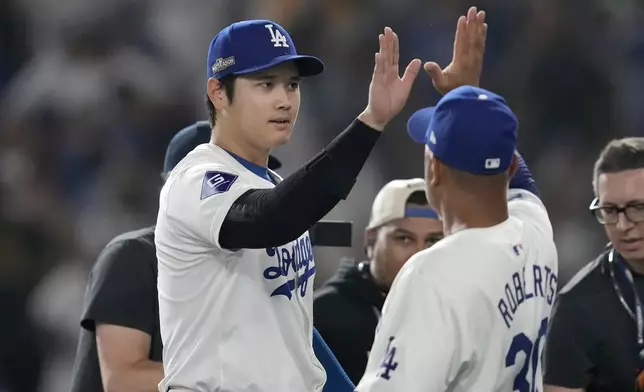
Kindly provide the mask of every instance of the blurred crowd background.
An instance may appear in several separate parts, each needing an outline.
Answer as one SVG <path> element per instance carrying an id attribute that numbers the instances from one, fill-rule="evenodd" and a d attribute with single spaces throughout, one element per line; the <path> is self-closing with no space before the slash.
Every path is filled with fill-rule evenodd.
<path id="1" fill-rule="evenodd" d="M 0 3 L 0 315 L 0 372 L 16 379 L 17 392 L 62 392 L 68 389 L 87 274 L 99 251 L 115 234 L 155 223 L 163 153 L 172 134 L 181 128 L 205 117 L 206 50 L 213 35 L 227 24 L 241 19 L 266 18 L 280 22 L 291 32 L 299 51 L 321 56 L 328 68 L 324 74 L 303 85 L 303 103 L 293 142 L 274 153 L 284 164 L 281 174 L 288 175 L 316 153 L 365 107 L 378 35 L 387 24 L 401 36 L 401 63 L 416 57 L 448 65 L 457 17 L 473 4 L 487 11 L 489 30 L 482 86 L 504 95 L 521 120 L 520 149 L 533 170 L 553 222 L 560 255 L 560 283 L 564 283 L 605 245 L 602 229 L 586 211 L 592 197 L 592 165 L 601 148 L 611 138 L 644 133 L 644 28 L 644 5 L 634 0 L 480 0 L 357 0 L 4 0 Z M 374 195 L 389 179 L 422 177 L 422 149 L 408 140 L 405 128 L 407 117 L 415 110 L 439 99 L 425 73 L 419 76 L 406 109 L 390 127 L 367 164 L 350 196 L 327 217 L 354 222 L 353 249 L 317 249 L 318 285 L 332 273 L 340 257 L 363 258 L 362 235 Z"/>

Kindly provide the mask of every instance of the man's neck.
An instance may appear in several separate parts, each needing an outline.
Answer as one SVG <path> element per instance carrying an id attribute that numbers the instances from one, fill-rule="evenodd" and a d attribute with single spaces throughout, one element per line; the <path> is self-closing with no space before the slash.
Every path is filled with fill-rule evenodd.
<path id="1" fill-rule="evenodd" d="M 233 138 L 223 134 L 216 125 L 212 135 L 211 142 L 216 145 L 250 162 L 260 166 L 267 167 L 270 150 L 258 148 L 240 138 Z"/>
<path id="2" fill-rule="evenodd" d="M 465 229 L 493 227 L 504 222 L 509 218 L 509 214 L 506 200 L 500 200 L 492 201 L 467 195 L 467 197 L 451 197 L 446 200 L 440 211 L 443 224 L 443 230 L 445 237 Z"/>

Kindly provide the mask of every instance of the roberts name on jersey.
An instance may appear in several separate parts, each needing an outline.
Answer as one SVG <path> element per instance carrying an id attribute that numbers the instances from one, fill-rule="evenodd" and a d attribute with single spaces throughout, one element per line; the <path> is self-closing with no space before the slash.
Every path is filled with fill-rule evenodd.
<path id="1" fill-rule="evenodd" d="M 523 267 L 520 272 L 513 273 L 510 281 L 505 284 L 505 294 L 498 302 L 498 310 L 507 327 L 510 328 L 515 314 L 523 303 L 532 299 L 544 299 L 550 307 L 553 305 L 557 288 L 557 276 L 549 266 L 534 265 Z M 522 251 L 522 245 L 515 245 L 514 250 L 517 255 Z"/>

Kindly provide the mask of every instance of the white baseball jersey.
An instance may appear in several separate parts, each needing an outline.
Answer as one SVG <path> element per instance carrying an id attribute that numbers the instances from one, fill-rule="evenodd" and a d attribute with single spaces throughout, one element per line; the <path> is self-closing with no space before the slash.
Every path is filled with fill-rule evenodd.
<path id="1" fill-rule="evenodd" d="M 430 248 L 413 256 L 399 272 L 387 297 L 365 374 L 356 389 L 361 392 L 390 391 L 430 391 L 434 392 L 453 391 L 501 392 L 542 390 L 541 358 L 548 322 L 556 292 L 558 261 L 551 224 L 544 206 L 536 196 L 524 190 L 510 190 L 509 195 L 509 219 L 494 227 L 462 230 L 447 237 Z"/>
<path id="2" fill-rule="evenodd" d="M 165 377 L 159 385 L 159 390 L 212 392 L 237 391 L 281 391 L 286 392 L 321 391 L 327 375 L 312 350 L 312 297 L 315 263 L 308 231 L 295 241 L 276 248 L 229 250 L 221 249 L 218 240 L 221 226 L 233 202 L 247 190 L 274 187 L 272 183 L 251 172 L 224 150 L 212 144 L 202 144 L 191 152 L 173 170 L 160 194 L 160 205 L 155 234 L 159 270 L 158 279 L 160 326 L 163 345 L 163 361 Z M 283 225 L 289 225 L 289 218 L 285 215 Z"/>

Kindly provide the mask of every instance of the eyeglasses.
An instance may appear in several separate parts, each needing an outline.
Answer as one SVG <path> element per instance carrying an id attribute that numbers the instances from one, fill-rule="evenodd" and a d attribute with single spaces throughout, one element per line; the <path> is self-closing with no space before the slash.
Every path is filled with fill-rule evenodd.
<path id="1" fill-rule="evenodd" d="M 624 213 L 626 219 L 633 223 L 644 222 L 644 204 L 640 203 L 636 204 L 631 204 L 624 207 L 608 206 L 603 207 L 599 205 L 599 199 L 595 198 L 589 207 L 590 211 L 600 224 L 616 224 L 618 221 L 620 213 Z"/>

